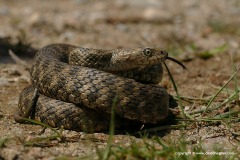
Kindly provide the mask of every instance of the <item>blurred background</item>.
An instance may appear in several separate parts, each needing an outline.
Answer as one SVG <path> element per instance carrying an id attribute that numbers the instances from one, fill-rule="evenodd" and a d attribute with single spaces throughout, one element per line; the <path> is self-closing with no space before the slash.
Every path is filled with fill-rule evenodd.
<path id="1" fill-rule="evenodd" d="M 0 17 L 1 21 L 0 30 L 0 55 L 7 44 L 23 46 L 30 46 L 33 48 L 38 49 L 50 43 L 68 43 L 78 45 L 83 47 L 102 48 L 136 47 L 143 46 L 161 47 L 166 49 L 175 54 L 185 53 L 185 59 L 192 59 L 198 52 L 198 56 L 212 56 L 202 52 L 208 51 L 212 52 L 223 51 L 228 47 L 233 52 L 239 48 L 240 22 L 240 0 L 183 0 L 179 1 L 173 0 L 114 0 L 116 1 L 108 0 L 101 1 L 95 0 L 46 0 L 36 1 L 26 0 L 22 1 L 12 0 L 0 0 Z"/>

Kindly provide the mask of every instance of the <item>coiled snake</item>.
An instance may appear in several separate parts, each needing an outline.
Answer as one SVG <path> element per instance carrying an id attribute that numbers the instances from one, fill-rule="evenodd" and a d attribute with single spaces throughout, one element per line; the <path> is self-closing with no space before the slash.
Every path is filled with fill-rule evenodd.
<path id="1" fill-rule="evenodd" d="M 40 49 L 35 56 L 33 64 L 30 70 L 31 79 L 33 87 L 28 87 L 24 89 L 20 95 L 18 110 L 14 117 L 17 122 L 22 122 L 22 118 L 34 118 L 48 124 L 53 127 L 58 127 L 62 126 L 66 129 L 72 129 L 82 131 L 92 130 L 93 131 L 99 131 L 108 129 L 111 110 L 114 98 L 116 100 L 115 109 L 116 118 L 115 122 L 117 127 L 133 124 L 136 120 L 141 123 L 150 123 L 155 124 L 164 120 L 168 117 L 169 103 L 169 95 L 164 88 L 157 84 L 162 78 L 163 73 L 161 63 L 167 59 L 173 59 L 168 56 L 167 52 L 161 49 L 142 48 L 130 49 L 99 50 L 95 49 L 87 49 L 65 44 L 53 44 Z M 33 103 L 34 88 L 38 89 L 35 93 L 40 93 L 39 98 Z"/>

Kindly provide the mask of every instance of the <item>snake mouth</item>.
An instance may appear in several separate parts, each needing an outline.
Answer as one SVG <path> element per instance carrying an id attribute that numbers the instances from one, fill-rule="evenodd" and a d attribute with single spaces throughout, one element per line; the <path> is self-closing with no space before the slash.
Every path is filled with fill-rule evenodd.
<path id="1" fill-rule="evenodd" d="M 167 56 L 166 59 L 168 59 L 174 62 L 183 67 L 183 69 L 187 69 L 183 64 L 183 63 L 171 57 Z"/>

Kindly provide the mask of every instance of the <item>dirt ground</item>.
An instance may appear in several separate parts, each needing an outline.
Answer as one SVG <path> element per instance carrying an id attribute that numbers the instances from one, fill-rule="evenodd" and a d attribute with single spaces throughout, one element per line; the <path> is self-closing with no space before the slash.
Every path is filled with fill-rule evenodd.
<path id="1" fill-rule="evenodd" d="M 104 148 L 107 143 L 108 133 L 100 133 L 88 134 L 72 131 L 62 131 L 67 141 L 61 142 L 54 140 L 49 144 L 26 146 L 26 142 L 34 138 L 50 135 L 52 131 L 48 129 L 42 134 L 42 126 L 22 124 L 16 123 L 13 118 L 13 114 L 17 107 L 19 92 L 30 83 L 29 74 L 23 65 L 16 63 L 8 54 L 10 49 L 30 66 L 35 53 L 40 48 L 52 43 L 66 43 L 84 47 L 110 49 L 114 48 L 154 47 L 160 47 L 169 51 L 170 55 L 182 61 L 189 70 L 186 71 L 170 61 L 166 61 L 178 86 L 180 96 L 191 98 L 183 103 L 186 111 L 206 107 L 206 103 L 201 102 L 193 98 L 206 98 L 215 94 L 228 80 L 234 73 L 233 65 L 240 67 L 240 0 L 234 0 L 183 0 L 179 1 L 173 0 L 117 0 L 113 1 L 109 0 L 100 1 L 94 0 L 48 0 L 36 1 L 26 0 L 22 1 L 12 0 L 0 0 L 0 7 L 0 125 L 0 159 L 53 159 L 57 157 L 75 157 L 88 155 L 96 152 L 96 148 Z M 200 141 L 205 148 L 210 151 L 216 146 L 223 146 L 226 152 L 239 149 L 239 112 L 237 113 L 238 121 L 233 122 L 228 130 L 222 123 L 207 125 L 203 123 L 190 124 L 188 128 L 167 130 L 161 137 L 166 141 L 173 140 L 178 141 L 179 137 L 183 136 L 194 145 Z M 113 140 L 115 144 L 130 145 L 132 140 L 140 141 L 142 139 L 124 134 L 115 135 Z M 237 82 L 231 81 L 228 86 L 215 100 L 213 104 L 219 104 L 229 97 Z M 175 95 L 174 89 L 166 71 L 161 85 L 167 88 L 170 94 Z M 226 105 L 213 113 L 223 113 L 230 107 L 239 111 L 239 105 L 236 101 Z M 238 74 L 238 86 L 240 79 L 240 71 Z M 1 145 L 4 140 L 8 141 Z"/>

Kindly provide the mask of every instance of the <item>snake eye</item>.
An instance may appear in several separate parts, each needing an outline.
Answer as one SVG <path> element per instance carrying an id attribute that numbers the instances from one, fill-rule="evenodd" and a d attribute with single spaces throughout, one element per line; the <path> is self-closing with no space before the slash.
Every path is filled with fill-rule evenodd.
<path id="1" fill-rule="evenodd" d="M 152 56 L 152 50 L 149 48 L 145 48 L 143 51 L 144 55 L 150 57 Z"/>

